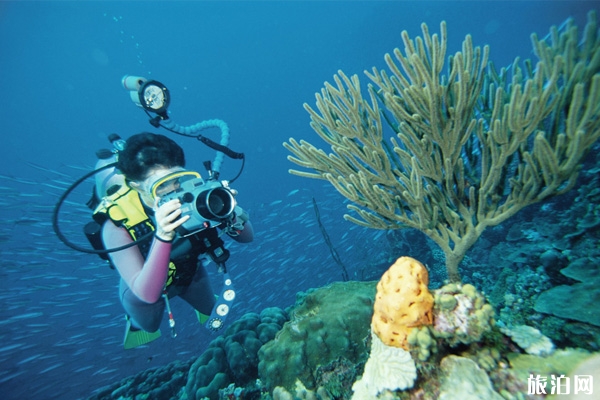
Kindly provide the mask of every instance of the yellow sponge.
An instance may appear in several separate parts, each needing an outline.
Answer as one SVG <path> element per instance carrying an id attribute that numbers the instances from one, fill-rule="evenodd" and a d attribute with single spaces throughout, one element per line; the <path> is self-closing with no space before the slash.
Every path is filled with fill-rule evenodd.
<path id="1" fill-rule="evenodd" d="M 383 343 L 389 346 L 399 347 L 408 350 L 409 346 L 407 339 L 408 335 L 413 328 L 432 324 L 433 297 L 428 290 L 428 273 L 425 267 L 418 261 L 409 257 L 401 257 L 385 272 L 378 284 L 371 329 L 380 338 Z"/>

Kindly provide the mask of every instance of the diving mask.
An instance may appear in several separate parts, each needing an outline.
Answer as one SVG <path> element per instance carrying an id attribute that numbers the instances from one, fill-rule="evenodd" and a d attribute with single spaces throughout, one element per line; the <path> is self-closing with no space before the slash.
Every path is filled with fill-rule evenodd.
<path id="1" fill-rule="evenodd" d="M 191 180 L 201 178 L 199 173 L 192 171 L 181 170 L 169 174 L 155 181 L 150 188 L 149 192 L 153 199 L 161 198 L 179 190 L 182 187 L 183 183 Z"/>

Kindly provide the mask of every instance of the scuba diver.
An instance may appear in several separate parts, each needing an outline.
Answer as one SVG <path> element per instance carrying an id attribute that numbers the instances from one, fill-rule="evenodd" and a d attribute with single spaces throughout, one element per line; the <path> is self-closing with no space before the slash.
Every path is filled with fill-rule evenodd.
<path id="1" fill-rule="evenodd" d="M 215 303 L 215 299 L 201 255 L 217 251 L 226 252 L 217 231 L 221 229 L 236 241 L 246 243 L 253 240 L 253 229 L 246 212 L 236 205 L 230 214 L 228 220 L 216 226 L 206 228 L 192 235 L 177 235 L 177 228 L 184 228 L 191 215 L 182 215 L 182 203 L 178 197 L 162 202 L 160 197 L 180 187 L 185 180 L 197 179 L 198 173 L 185 170 L 185 158 L 182 148 L 166 136 L 149 133 L 142 133 L 130 137 L 118 155 L 117 168 L 123 175 L 125 185 L 117 195 L 104 199 L 93 218 L 102 223 L 102 239 L 105 248 L 116 248 L 130 243 L 150 231 L 154 232 L 152 240 L 109 254 L 110 262 L 120 274 L 119 297 L 127 315 L 127 330 L 124 344 L 126 348 L 136 347 L 160 336 L 159 328 L 165 308 L 170 298 L 178 295 L 198 311 L 200 321 L 207 320 Z"/>
<path id="2" fill-rule="evenodd" d="M 108 136 L 114 149 L 97 151 L 98 161 L 95 169 L 78 180 L 60 197 L 53 214 L 53 228 L 60 240 L 73 249 L 87 253 L 97 254 L 120 274 L 119 297 L 126 314 L 125 349 L 132 348 L 151 342 L 159 337 L 163 311 L 167 312 L 172 336 L 176 337 L 175 324 L 169 300 L 177 295 L 194 307 L 199 321 L 213 332 L 222 328 L 236 294 L 226 266 L 230 254 L 221 237 L 226 235 L 241 243 L 251 242 L 255 234 L 248 215 L 235 201 L 236 191 L 228 187 L 243 171 L 244 154 L 235 152 L 228 148 L 229 130 L 226 123 L 220 120 L 207 120 L 185 128 L 177 124 L 168 117 L 169 92 L 160 82 L 132 76 L 125 76 L 122 82 L 136 104 L 144 109 L 148 115 L 157 114 L 149 122 L 155 127 L 162 127 L 174 133 L 197 139 L 218 152 L 213 162 L 204 161 L 208 176 L 205 181 L 198 172 L 185 169 L 186 162 L 183 149 L 174 141 L 163 135 L 145 132 L 131 136 L 125 141 L 115 134 Z M 68 195 L 90 176 L 96 176 L 93 195 L 88 204 L 93 211 L 93 220 L 83 228 L 93 250 L 70 242 L 59 229 L 59 212 Z M 236 177 L 228 181 L 219 181 L 220 167 L 224 156 L 242 160 L 242 168 Z M 213 261 L 223 276 L 223 288 L 217 297 L 213 291 L 206 268 Z M 215 127 L 221 129 L 221 142 L 217 143 L 201 135 L 200 131 Z"/>

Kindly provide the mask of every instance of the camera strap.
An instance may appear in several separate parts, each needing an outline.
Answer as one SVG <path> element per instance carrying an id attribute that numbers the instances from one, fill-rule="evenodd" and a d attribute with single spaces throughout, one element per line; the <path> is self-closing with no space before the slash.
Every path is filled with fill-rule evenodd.
<path id="1" fill-rule="evenodd" d="M 211 331 L 215 332 L 221 329 L 224 325 L 225 320 L 229 313 L 236 295 L 233 284 L 228 272 L 223 273 L 224 284 L 220 294 L 208 320 L 205 325 Z"/>
<path id="2" fill-rule="evenodd" d="M 232 280 L 226 268 L 225 262 L 229 259 L 230 254 L 229 250 L 224 247 L 224 242 L 219 236 L 216 228 L 208 228 L 195 235 L 195 240 L 199 241 L 196 244 L 201 251 L 208 256 L 205 260 L 211 259 L 217 266 L 218 272 L 223 274 L 223 287 L 207 321 L 205 327 L 214 332 L 218 331 L 224 326 L 224 322 L 231 309 L 234 300 L 236 295 Z"/>

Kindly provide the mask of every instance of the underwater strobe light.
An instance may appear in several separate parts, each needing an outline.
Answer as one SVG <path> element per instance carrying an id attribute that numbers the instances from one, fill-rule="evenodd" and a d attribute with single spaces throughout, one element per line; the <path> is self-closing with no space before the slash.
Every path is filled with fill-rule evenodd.
<path id="1" fill-rule="evenodd" d="M 141 77 L 129 75 L 125 75 L 122 80 L 122 84 L 126 90 L 130 91 L 130 95 L 133 102 L 147 111 L 155 113 L 164 119 L 168 118 L 167 113 L 167 109 L 170 103 L 170 96 L 169 91 L 165 85 L 155 80 L 148 80 Z"/>

